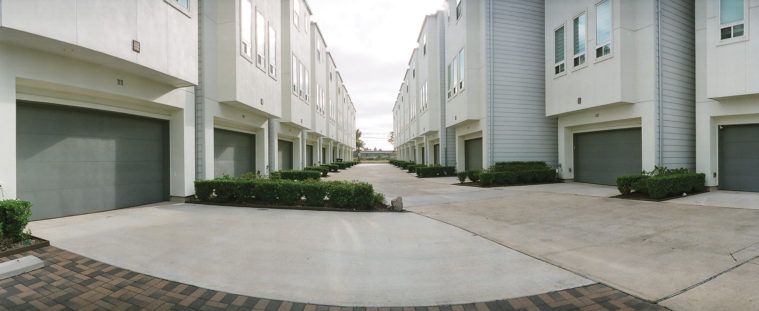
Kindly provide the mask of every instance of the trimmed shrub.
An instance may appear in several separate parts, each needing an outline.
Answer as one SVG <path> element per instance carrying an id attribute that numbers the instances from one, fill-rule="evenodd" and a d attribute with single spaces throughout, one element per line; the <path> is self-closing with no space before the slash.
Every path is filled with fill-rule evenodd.
<path id="1" fill-rule="evenodd" d="M 512 172 L 494 172 L 494 179 L 495 177 L 494 183 L 498 185 L 507 185 L 516 184 L 518 180 L 518 175 Z"/>
<path id="2" fill-rule="evenodd" d="M 547 168 L 551 168 L 544 162 L 540 161 L 515 161 L 511 162 L 499 162 L 494 165 L 491 169 L 498 172 L 509 171 L 513 172 L 516 171 L 521 171 L 538 170 Z"/>
<path id="3" fill-rule="evenodd" d="M 351 187 L 349 183 L 343 182 L 330 182 L 328 188 L 327 195 L 331 203 L 334 207 L 341 208 L 348 208 L 353 202 L 353 187 Z"/>
<path id="4" fill-rule="evenodd" d="M 460 183 L 464 183 L 466 181 L 468 174 L 468 172 L 466 171 L 461 171 L 463 172 L 458 172 L 456 175 Z"/>
<path id="5" fill-rule="evenodd" d="M 705 174 L 697 173 L 690 173 L 686 174 L 680 174 L 651 177 L 647 179 L 647 184 L 649 196 L 654 199 L 662 199 L 670 196 L 681 195 L 679 194 L 695 191 L 703 191 L 705 187 Z"/>
<path id="6" fill-rule="evenodd" d="M 617 177 L 616 182 L 618 190 L 623 194 L 629 194 L 633 192 L 647 192 L 646 182 L 649 177 L 644 175 L 626 175 Z"/>
<path id="7" fill-rule="evenodd" d="M 301 183 L 288 180 L 284 180 L 279 185 L 279 190 L 278 194 L 279 202 L 286 205 L 297 205 L 300 203 L 303 196 L 302 190 Z"/>
<path id="8" fill-rule="evenodd" d="M 255 199 L 261 202 L 270 204 L 275 202 L 279 195 L 279 186 L 282 181 L 277 181 L 265 180 L 255 184 L 254 188 L 254 195 Z"/>
<path id="9" fill-rule="evenodd" d="M 27 201 L 15 200 L 5 200 L 0 202 L 0 224 L 1 226 L 0 231 L 3 238 L 11 239 L 11 241 L 16 242 L 23 239 L 23 232 L 27 225 L 31 216 L 31 203 Z"/>
<path id="10" fill-rule="evenodd" d="M 427 177 L 446 176 L 452 176 L 456 175 L 455 167 L 449 166 L 451 167 L 445 166 L 432 166 L 428 167 L 420 167 L 414 168 L 418 176 L 423 178 Z"/>
<path id="11" fill-rule="evenodd" d="M 282 179 L 291 180 L 299 180 L 299 181 L 312 179 L 313 180 L 319 180 L 322 174 L 321 172 L 310 170 L 287 170 L 285 171 L 281 171 L 279 172 Z"/>
<path id="12" fill-rule="evenodd" d="M 422 168 L 427 167 L 427 166 L 423 164 L 418 164 L 420 165 L 408 165 L 407 167 L 408 173 L 415 173 L 416 169 L 418 168 Z"/>
<path id="13" fill-rule="evenodd" d="M 324 164 L 320 166 L 323 167 L 325 167 L 329 169 L 330 172 L 338 172 L 339 168 L 339 166 L 335 164 Z"/>
<path id="14" fill-rule="evenodd" d="M 403 170 L 408 169 L 408 166 L 412 165 L 416 165 L 416 163 L 412 161 L 405 161 L 407 162 L 402 162 L 400 166 Z"/>
<path id="15" fill-rule="evenodd" d="M 306 204 L 310 206 L 315 206 L 320 207 L 325 205 L 324 202 L 325 198 L 327 195 L 327 185 L 323 183 L 319 182 L 307 182 L 302 184 L 303 193 L 306 199 Z"/>
<path id="16" fill-rule="evenodd" d="M 199 180 L 194 182 L 196 196 L 199 200 L 204 201 L 210 201 L 213 194 L 214 187 L 213 186 L 213 181 L 209 180 Z"/>
<path id="17" fill-rule="evenodd" d="M 472 170 L 467 172 L 467 177 L 473 182 L 478 182 L 480 179 L 480 175 L 481 171 L 477 170 Z"/>
<path id="18" fill-rule="evenodd" d="M 488 187 L 493 185 L 495 180 L 495 173 L 493 172 L 484 171 L 480 173 L 481 186 Z"/>
<path id="19" fill-rule="evenodd" d="M 361 209 L 367 209 L 371 208 L 374 204 L 374 190 L 372 185 L 368 183 L 362 182 L 357 183 L 353 184 L 353 199 L 355 207 Z"/>
<path id="20" fill-rule="evenodd" d="M 320 172 L 322 178 L 323 177 L 327 177 L 330 170 L 329 169 L 329 168 L 321 166 L 312 166 L 310 167 L 306 167 L 305 170 L 311 171 L 315 171 Z"/>
<path id="21" fill-rule="evenodd" d="M 216 195 L 216 200 L 220 202 L 228 202 L 243 201 L 242 193 L 240 188 L 241 182 L 237 180 L 227 179 L 220 179 L 215 181 L 214 186 L 215 191 Z"/>

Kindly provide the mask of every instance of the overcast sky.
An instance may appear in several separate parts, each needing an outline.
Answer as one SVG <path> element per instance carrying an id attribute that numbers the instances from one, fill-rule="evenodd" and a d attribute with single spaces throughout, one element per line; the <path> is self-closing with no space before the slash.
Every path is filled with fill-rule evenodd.
<path id="1" fill-rule="evenodd" d="M 314 14 L 313 21 L 317 22 L 324 35 L 326 41 L 357 110 L 357 126 L 363 133 L 363 139 L 369 148 L 392 150 L 392 145 L 387 142 L 388 134 L 393 130 L 392 109 L 413 49 L 417 47 L 416 41 L 425 16 L 435 12 L 443 7 L 444 0 L 307 0 Z"/>

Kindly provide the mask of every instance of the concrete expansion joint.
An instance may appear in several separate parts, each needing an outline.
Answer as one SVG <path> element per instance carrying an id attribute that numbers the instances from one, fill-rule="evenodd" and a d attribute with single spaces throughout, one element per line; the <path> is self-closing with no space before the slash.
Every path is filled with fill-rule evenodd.
<path id="1" fill-rule="evenodd" d="M 680 295 L 693 289 L 709 282 L 721 276 L 722 275 L 732 271 L 746 264 L 759 259 L 759 255 L 756 255 L 733 266 L 729 268 L 715 274 L 707 278 L 688 287 L 678 291 L 672 294 L 654 301 L 657 304 L 661 302 L 675 297 Z M 731 256 L 735 261 L 735 258 L 731 252 Z"/>

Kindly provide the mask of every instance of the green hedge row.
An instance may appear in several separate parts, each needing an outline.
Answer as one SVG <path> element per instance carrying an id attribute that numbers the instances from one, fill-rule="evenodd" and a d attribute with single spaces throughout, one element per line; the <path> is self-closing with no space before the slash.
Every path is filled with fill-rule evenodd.
<path id="1" fill-rule="evenodd" d="M 313 166 L 309 167 L 306 167 L 305 170 L 310 171 L 315 171 L 320 173 L 321 175 L 321 177 L 327 177 L 330 170 L 328 167 L 320 166 Z"/>
<path id="2" fill-rule="evenodd" d="M 320 166 L 329 169 L 330 172 L 338 172 L 339 168 L 340 168 L 339 165 L 335 164 L 324 164 Z"/>
<path id="3" fill-rule="evenodd" d="M 282 179 L 291 180 L 296 180 L 300 181 L 305 180 L 320 180 L 322 172 L 311 170 L 285 170 L 278 172 Z"/>
<path id="4" fill-rule="evenodd" d="M 413 161 L 407 161 L 395 160 L 391 160 L 390 163 L 405 170 L 409 168 L 407 167 L 411 165 L 415 165 L 417 164 Z"/>
<path id="5" fill-rule="evenodd" d="M 407 165 L 406 170 L 407 168 L 408 173 L 415 173 L 417 168 L 422 168 L 427 167 L 426 165 L 422 164 L 410 164 L 412 165 Z"/>
<path id="6" fill-rule="evenodd" d="M 691 192 L 701 192 L 705 191 L 705 174 L 699 173 L 686 173 L 682 174 L 676 174 L 656 176 L 651 177 L 643 175 L 635 175 L 621 176 L 617 178 L 617 187 L 622 194 L 629 194 L 632 192 L 639 192 L 648 193 L 649 197 L 655 199 L 659 199 Z"/>
<path id="7" fill-rule="evenodd" d="M 0 202 L 0 242 L 4 239 L 8 239 L 13 242 L 21 241 L 24 237 L 24 230 L 28 223 L 31 216 L 31 203 L 27 201 L 15 200 L 4 200 Z"/>
<path id="8" fill-rule="evenodd" d="M 215 180 L 204 180 L 195 182 L 196 197 L 201 201 L 225 203 L 234 202 L 251 203 L 280 204 L 293 206 L 304 204 L 311 206 L 325 206 L 328 201 L 333 207 L 348 209 L 368 209 L 384 201 L 384 196 L 375 192 L 371 184 L 359 182 L 355 183 L 339 181 L 322 182 L 318 181 L 301 181 L 257 179 L 253 180 L 239 179 L 219 179 Z"/>
<path id="9" fill-rule="evenodd" d="M 501 185 L 511 185 L 519 183 L 528 184 L 532 183 L 555 182 L 557 177 L 554 169 L 550 168 L 543 168 L 541 169 L 533 169 L 515 172 L 505 171 L 484 171 L 480 173 L 481 184 L 484 186 Z"/>
<path id="10" fill-rule="evenodd" d="M 449 166 L 431 166 L 429 167 L 416 167 L 415 169 L 417 176 L 423 178 L 427 177 L 448 176 L 455 176 L 456 174 L 455 167 Z"/>
<path id="11" fill-rule="evenodd" d="M 515 161 L 511 162 L 498 162 L 490 168 L 491 171 L 504 172 L 508 171 L 509 172 L 525 171 L 536 170 L 541 170 L 546 168 L 550 168 L 545 162 L 539 161 Z"/>

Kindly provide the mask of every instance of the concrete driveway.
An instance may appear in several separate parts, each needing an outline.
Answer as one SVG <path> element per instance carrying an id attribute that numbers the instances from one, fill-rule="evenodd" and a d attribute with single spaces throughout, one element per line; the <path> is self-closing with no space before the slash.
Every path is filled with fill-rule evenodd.
<path id="1" fill-rule="evenodd" d="M 458 228 L 412 213 L 360 213 L 275 210 L 178 204 L 167 204 L 35 222 L 29 225 L 36 235 L 50 240 L 54 246 L 120 267 L 166 279 L 236 294 L 307 303 L 349 306 L 421 306 L 488 301 L 533 295 L 591 284 L 588 279 L 507 248 Z"/>
<path id="2" fill-rule="evenodd" d="M 684 203 L 690 202 L 702 205 L 632 201 L 604 197 L 604 190 L 615 195 L 615 189 L 589 185 L 584 190 L 582 184 L 563 184 L 483 189 L 459 186 L 419 179 L 388 165 L 377 165 L 337 174 L 332 178 L 365 180 L 375 183 L 377 189 L 392 196 L 403 195 L 413 212 L 457 226 L 560 267 L 677 310 L 759 310 L 759 227 L 759 210 L 707 206 L 709 197 L 725 201 L 725 196 L 691 197 L 678 200 Z"/>

